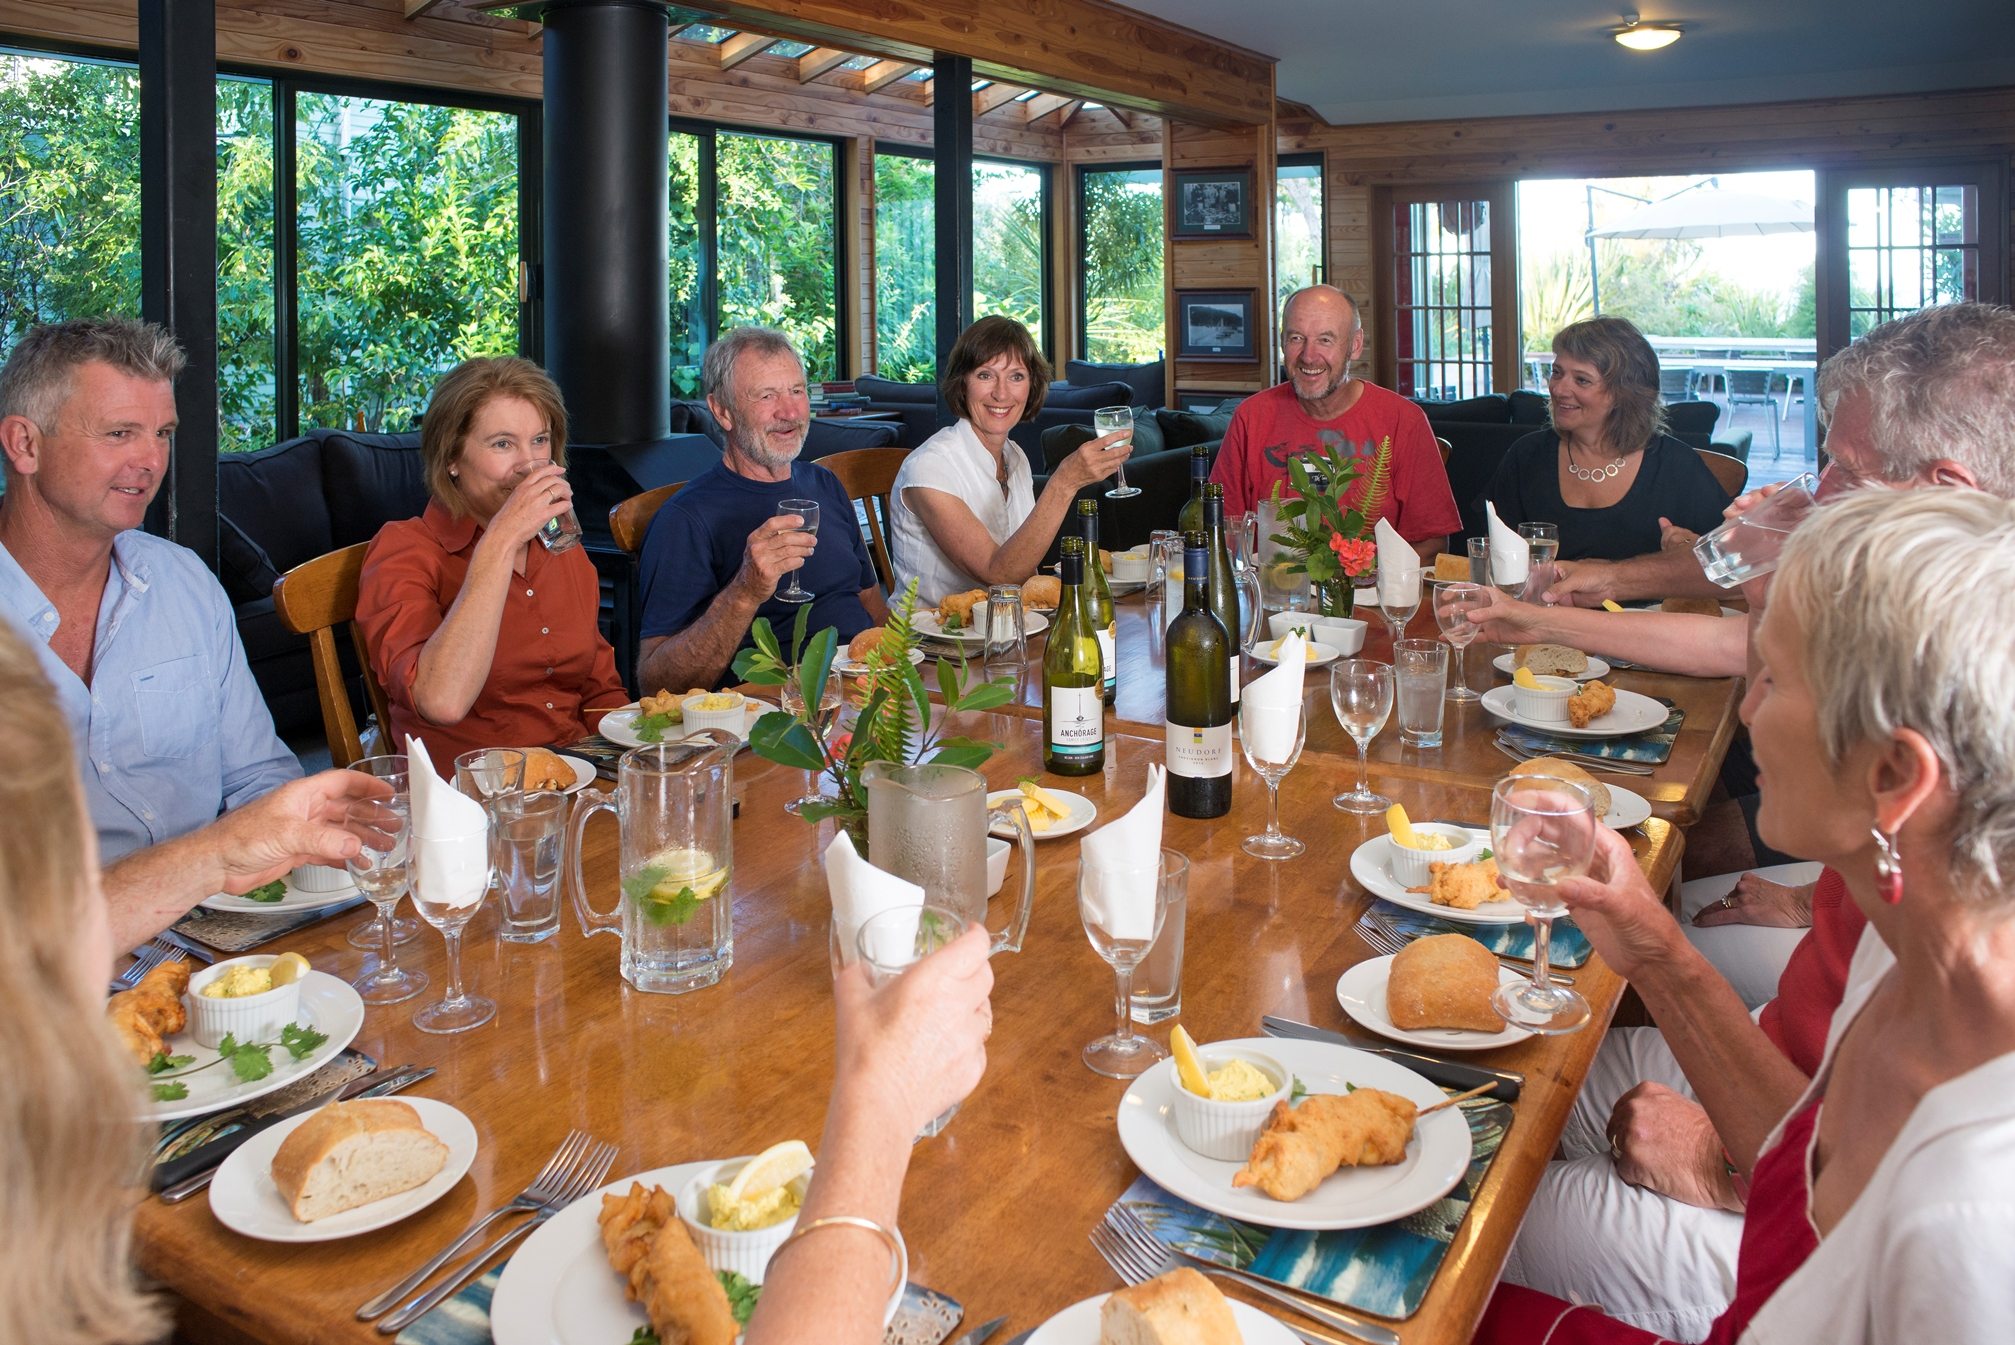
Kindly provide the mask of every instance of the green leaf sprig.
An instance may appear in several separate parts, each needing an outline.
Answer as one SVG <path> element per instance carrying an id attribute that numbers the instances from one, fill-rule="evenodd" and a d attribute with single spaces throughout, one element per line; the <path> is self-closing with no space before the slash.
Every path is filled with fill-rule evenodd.
<path id="1" fill-rule="evenodd" d="M 226 1062 L 241 1082 L 255 1082 L 271 1075 L 273 1068 L 271 1053 L 275 1048 L 284 1048 L 293 1060 L 304 1060 L 328 1040 L 327 1034 L 298 1024 L 287 1024 L 275 1041 L 241 1043 L 228 1033 L 218 1045 L 218 1058 L 191 1069 L 183 1069 L 196 1058 L 190 1055 L 174 1056 L 159 1053 L 144 1067 L 148 1074 L 165 1080 L 153 1086 L 156 1100 L 177 1100 L 187 1096 L 185 1086 L 179 1081 Z"/>

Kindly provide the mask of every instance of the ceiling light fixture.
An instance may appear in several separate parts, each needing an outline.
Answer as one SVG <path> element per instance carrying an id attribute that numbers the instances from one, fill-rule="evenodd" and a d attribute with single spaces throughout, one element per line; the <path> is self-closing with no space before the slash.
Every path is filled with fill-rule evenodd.
<path id="1" fill-rule="evenodd" d="M 1624 15 L 1624 23 L 1611 31 L 1617 44 L 1639 51 L 1649 51 L 1663 48 L 1679 41 L 1683 31 L 1680 25 L 1665 23 L 1641 23 L 1638 14 L 1631 12 Z"/>

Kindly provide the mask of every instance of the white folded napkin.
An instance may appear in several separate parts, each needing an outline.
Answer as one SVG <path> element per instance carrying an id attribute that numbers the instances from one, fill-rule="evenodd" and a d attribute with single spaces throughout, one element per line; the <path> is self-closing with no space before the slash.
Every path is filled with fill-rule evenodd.
<path id="1" fill-rule="evenodd" d="M 491 880 L 488 817 L 482 803 L 463 794 L 437 773 L 422 741 L 408 735 L 406 739 L 411 820 L 411 852 L 416 889 L 424 900 L 454 907 L 472 906 L 480 901 Z"/>
<path id="2" fill-rule="evenodd" d="M 1142 799 L 1124 815 L 1085 837 L 1080 846 L 1085 898 L 1095 922 L 1115 940 L 1146 940 L 1153 936 L 1154 899 L 1160 876 L 1160 853 L 1164 811 L 1165 771 L 1160 764 L 1149 764 L 1147 789 Z"/>
<path id="3" fill-rule="evenodd" d="M 1488 528 L 1491 577 L 1493 584 L 1502 586 L 1524 582 L 1528 576 L 1530 559 L 1529 543 L 1513 528 L 1505 524 L 1498 515 L 1493 504 L 1486 502 Z"/>
<path id="4" fill-rule="evenodd" d="M 1378 561 L 1377 588 L 1381 602 L 1398 606 L 1419 602 L 1422 565 L 1418 553 L 1384 517 L 1375 522 L 1374 533 Z"/>
<path id="5" fill-rule="evenodd" d="M 1303 703 L 1306 639 L 1295 629 L 1279 642 L 1276 666 L 1245 687 L 1239 714 L 1245 748 L 1251 755 L 1269 763 L 1285 762 L 1293 752 L 1295 734 Z"/>
<path id="6" fill-rule="evenodd" d="M 839 955 L 842 965 L 850 965 L 858 959 L 858 939 L 861 926 L 874 916 L 891 909 L 912 908 L 919 917 L 926 899 L 923 887 L 873 866 L 858 854 L 844 830 L 839 832 L 824 853 L 824 867 L 830 896 Z M 917 919 L 886 921 L 877 926 L 873 955 L 879 963 L 902 965 L 915 948 Z"/>

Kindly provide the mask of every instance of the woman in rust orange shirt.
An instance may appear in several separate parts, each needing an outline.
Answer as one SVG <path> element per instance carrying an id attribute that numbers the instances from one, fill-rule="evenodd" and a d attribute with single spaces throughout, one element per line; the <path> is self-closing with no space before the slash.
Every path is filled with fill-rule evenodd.
<path id="1" fill-rule="evenodd" d="M 439 381 L 422 422 L 422 451 L 430 500 L 420 518 L 388 522 L 371 543 L 362 571 L 357 616 L 390 707 L 394 751 L 409 733 L 425 742 L 436 767 L 448 774 L 457 755 L 477 748 L 539 746 L 572 741 L 588 733 L 587 714 L 623 705 L 629 699 L 616 673 L 612 648 L 598 631 L 599 585 L 593 564 L 578 546 L 554 554 L 534 540 L 545 523 L 569 510 L 572 491 L 564 475 L 565 412 L 556 384 L 538 367 L 520 358 L 481 358 L 463 362 Z"/>

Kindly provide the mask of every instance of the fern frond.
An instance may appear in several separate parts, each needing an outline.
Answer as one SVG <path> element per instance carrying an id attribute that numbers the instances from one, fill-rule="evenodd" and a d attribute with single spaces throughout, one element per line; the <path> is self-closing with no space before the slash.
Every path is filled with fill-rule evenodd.
<path id="1" fill-rule="evenodd" d="M 1356 511 L 1365 519 L 1374 520 L 1382 513 L 1386 497 L 1389 492 L 1392 445 L 1391 437 L 1387 436 L 1381 442 L 1373 464 L 1369 485 Z"/>

